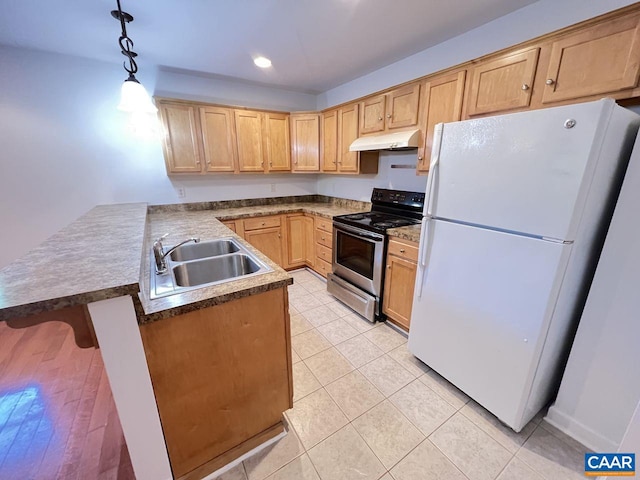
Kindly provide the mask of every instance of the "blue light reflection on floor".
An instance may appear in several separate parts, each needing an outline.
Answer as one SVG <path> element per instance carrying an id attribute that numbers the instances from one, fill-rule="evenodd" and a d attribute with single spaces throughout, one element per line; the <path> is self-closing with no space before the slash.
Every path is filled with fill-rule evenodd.
<path id="1" fill-rule="evenodd" d="M 0 391 L 0 444 L 10 445 L 9 451 L 0 452 L 0 463 L 2 467 L 0 471 L 0 479 L 2 476 L 2 470 L 20 468 L 21 464 L 27 464 L 37 458 L 41 458 L 47 448 L 54 429 L 54 424 L 49 415 L 46 398 L 39 384 L 30 384 L 21 388 L 10 390 Z"/>

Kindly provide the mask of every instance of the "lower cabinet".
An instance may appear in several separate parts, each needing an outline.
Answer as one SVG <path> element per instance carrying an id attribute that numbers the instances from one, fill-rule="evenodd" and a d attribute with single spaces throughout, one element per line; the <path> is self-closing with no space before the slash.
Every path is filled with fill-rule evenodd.
<path id="1" fill-rule="evenodd" d="M 306 258 L 305 225 L 305 215 L 299 214 L 286 215 L 283 217 L 285 220 L 285 258 L 285 268 L 294 268 L 304 266 Z"/>
<path id="2" fill-rule="evenodd" d="M 293 406 L 293 391 L 287 291 L 285 287 L 139 326 L 174 478 L 179 479 L 202 478 L 283 431 L 282 413 Z"/>
<path id="3" fill-rule="evenodd" d="M 243 220 L 244 232 L 244 239 L 280 266 L 284 266 L 283 257 L 282 227 L 280 216 L 270 216 L 266 217 L 259 217 Z"/>
<path id="4" fill-rule="evenodd" d="M 328 273 L 332 273 L 332 259 L 333 237 L 333 229 L 332 220 L 317 216 L 315 217 L 315 253 L 316 251 L 315 263 L 313 267 L 314 270 L 322 275 L 326 278 Z"/>
<path id="5" fill-rule="evenodd" d="M 417 271 L 418 244 L 409 241 L 392 238 L 389 242 L 387 255 L 383 302 L 383 311 L 387 316 L 389 320 L 408 331 L 410 326 L 411 314 L 416 273 Z"/>
<path id="6" fill-rule="evenodd" d="M 223 220 L 223 224 L 235 232 L 283 268 L 288 270 L 306 266 L 325 276 L 332 271 L 332 238 L 333 232 L 332 219 L 305 213 L 295 213 L 291 214 L 274 215 L 234 220 Z"/>

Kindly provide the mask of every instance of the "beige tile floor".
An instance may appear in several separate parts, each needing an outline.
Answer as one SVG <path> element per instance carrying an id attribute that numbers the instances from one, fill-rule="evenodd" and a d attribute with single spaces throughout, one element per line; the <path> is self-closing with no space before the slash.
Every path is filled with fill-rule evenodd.
<path id="1" fill-rule="evenodd" d="M 285 414 L 289 429 L 286 437 L 222 475 L 219 480 L 466 480 L 556 480 L 584 478 L 583 463 L 585 447 L 544 422 L 541 413 L 518 434 L 505 427 L 492 415 L 412 355 L 406 347 L 407 337 L 385 324 L 372 325 L 327 294 L 325 281 L 305 269 L 291 273 L 295 282 L 289 289 L 293 356 L 294 407 Z"/>

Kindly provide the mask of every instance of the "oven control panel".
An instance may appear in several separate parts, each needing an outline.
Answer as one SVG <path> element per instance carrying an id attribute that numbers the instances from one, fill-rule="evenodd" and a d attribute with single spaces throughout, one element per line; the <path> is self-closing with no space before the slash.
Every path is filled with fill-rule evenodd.
<path id="1" fill-rule="evenodd" d="M 417 207 L 421 209 L 424 205 L 425 194 L 420 192 L 413 192 L 394 190 L 374 188 L 371 199 L 373 204 L 389 204 L 402 205 L 412 207 Z"/>

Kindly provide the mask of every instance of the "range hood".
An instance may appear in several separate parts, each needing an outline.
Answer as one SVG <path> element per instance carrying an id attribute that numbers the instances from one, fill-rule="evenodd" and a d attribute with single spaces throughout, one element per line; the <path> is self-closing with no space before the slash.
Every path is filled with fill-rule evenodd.
<path id="1" fill-rule="evenodd" d="M 414 149 L 419 147 L 420 130 L 404 131 L 378 135 L 371 135 L 358 138 L 351 144 L 349 150 L 353 151 L 397 150 L 406 149 Z"/>

